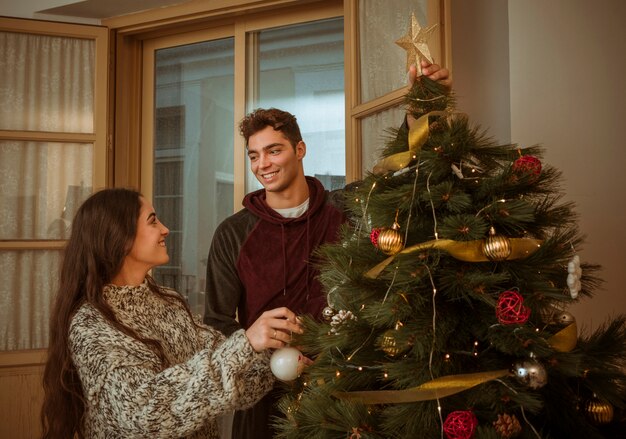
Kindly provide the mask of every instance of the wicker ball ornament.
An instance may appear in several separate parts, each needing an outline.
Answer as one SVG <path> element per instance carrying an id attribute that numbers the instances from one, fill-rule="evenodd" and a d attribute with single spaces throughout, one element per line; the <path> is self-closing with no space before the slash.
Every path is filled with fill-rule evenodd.
<path id="1" fill-rule="evenodd" d="M 496 316 L 499 322 L 504 325 L 519 324 L 523 324 L 530 318 L 531 309 L 523 305 L 524 299 L 520 292 L 510 290 L 501 293 L 498 299 L 498 302 L 496 308 Z"/>
<path id="2" fill-rule="evenodd" d="M 465 411 L 455 411 L 450 413 L 446 418 L 443 425 L 443 430 L 447 439 L 471 439 L 474 435 L 478 424 L 478 420 L 473 412 L 469 410 Z"/>
<path id="3" fill-rule="evenodd" d="M 380 233 L 381 229 L 379 228 L 372 228 L 371 232 L 370 233 L 370 240 L 372 244 L 376 247 L 378 247 L 378 237 Z"/>
<path id="4" fill-rule="evenodd" d="M 609 403 L 601 400 L 595 397 L 588 401 L 584 405 L 584 413 L 587 419 L 592 423 L 596 425 L 602 425 L 610 423 L 614 417 L 614 410 L 613 406 Z"/>
<path id="5" fill-rule="evenodd" d="M 513 164 L 513 172 L 519 173 L 528 174 L 535 177 L 541 173 L 542 166 L 540 160 L 534 156 L 526 155 L 518 158 Z"/>
<path id="6" fill-rule="evenodd" d="M 506 260 L 512 251 L 511 242 L 507 237 L 496 234 L 494 227 L 491 227 L 489 231 L 489 236 L 484 241 L 482 247 L 483 254 L 491 261 L 501 261 Z"/>
<path id="7" fill-rule="evenodd" d="M 388 255 L 393 255 L 401 251 L 404 247 L 403 238 L 399 231 L 400 225 L 395 221 L 391 228 L 381 228 L 379 232 L 376 240 L 378 248 L 384 253 Z"/>

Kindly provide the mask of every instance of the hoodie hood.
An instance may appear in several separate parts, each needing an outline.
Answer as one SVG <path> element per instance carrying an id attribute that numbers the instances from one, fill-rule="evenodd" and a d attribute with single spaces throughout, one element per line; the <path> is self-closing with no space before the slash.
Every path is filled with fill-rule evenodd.
<path id="1" fill-rule="evenodd" d="M 309 206 L 306 213 L 297 218 L 285 218 L 278 213 L 266 203 L 266 192 L 264 188 L 250 193 L 245 196 L 242 205 L 264 221 L 274 224 L 286 224 L 306 221 L 310 217 L 316 214 L 325 204 L 327 194 L 321 182 L 314 177 L 305 176 L 309 190 Z"/>

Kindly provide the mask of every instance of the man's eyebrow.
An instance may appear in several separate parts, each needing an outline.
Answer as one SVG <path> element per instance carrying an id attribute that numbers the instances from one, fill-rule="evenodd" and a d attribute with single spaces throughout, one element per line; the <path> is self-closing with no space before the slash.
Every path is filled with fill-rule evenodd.
<path id="1" fill-rule="evenodd" d="M 274 142 L 274 143 L 264 146 L 263 149 L 267 149 L 271 148 L 275 146 L 282 146 L 285 144 L 278 142 Z"/>
<path id="2" fill-rule="evenodd" d="M 267 150 L 277 146 L 283 146 L 283 144 L 279 142 L 276 142 L 262 147 L 261 149 L 263 150 Z M 257 152 L 248 150 L 248 154 L 252 154 Z"/>

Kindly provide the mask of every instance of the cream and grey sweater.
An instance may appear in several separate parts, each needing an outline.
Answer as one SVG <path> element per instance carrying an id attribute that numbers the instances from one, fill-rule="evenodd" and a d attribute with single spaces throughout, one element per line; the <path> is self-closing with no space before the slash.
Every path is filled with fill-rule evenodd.
<path id="1" fill-rule="evenodd" d="M 104 296 L 116 314 L 119 320 L 142 336 L 160 340 L 170 366 L 163 369 L 157 356 L 150 348 L 114 328 L 92 305 L 84 304 L 73 318 L 70 328 L 69 341 L 72 358 L 80 377 L 86 402 L 85 429 L 87 438 L 219 438 L 215 417 L 223 413 L 251 406 L 272 388 L 274 379 L 269 369 L 269 353 L 255 353 L 242 329 L 227 338 L 219 332 L 204 325 L 200 328 L 193 324 L 187 313 L 179 302 L 162 298 L 155 294 L 144 284 L 140 286 L 105 287 Z M 176 295 L 172 290 L 163 289 L 167 294 Z"/>

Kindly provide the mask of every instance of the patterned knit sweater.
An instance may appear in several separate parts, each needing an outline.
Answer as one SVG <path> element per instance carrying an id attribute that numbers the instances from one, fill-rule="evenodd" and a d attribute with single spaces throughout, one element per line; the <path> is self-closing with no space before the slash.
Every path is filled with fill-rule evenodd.
<path id="1" fill-rule="evenodd" d="M 160 340 L 170 366 L 163 369 L 156 354 L 148 347 L 116 329 L 91 305 L 85 304 L 78 310 L 71 323 L 69 338 L 72 358 L 80 377 L 86 402 L 86 411 L 84 423 L 87 438 L 219 438 L 215 416 L 237 409 L 251 406 L 272 388 L 274 379 L 269 369 L 269 354 L 254 352 L 242 329 L 227 338 L 219 332 L 203 325 L 201 329 L 193 324 L 187 313 L 179 302 L 159 297 L 144 284 L 139 286 L 105 286 L 104 297 L 121 321 L 144 337 Z M 163 288 L 168 295 L 176 295 L 174 291 Z"/>

